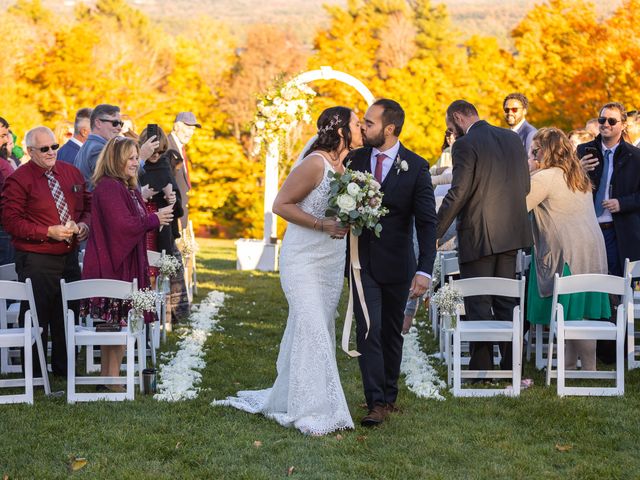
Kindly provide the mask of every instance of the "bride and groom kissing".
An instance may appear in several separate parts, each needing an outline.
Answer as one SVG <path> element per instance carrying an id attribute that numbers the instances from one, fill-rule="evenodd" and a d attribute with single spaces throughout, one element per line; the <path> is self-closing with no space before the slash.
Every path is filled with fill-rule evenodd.
<path id="1" fill-rule="evenodd" d="M 428 162 L 402 145 L 398 139 L 404 123 L 404 111 L 398 103 L 389 99 L 379 99 L 369 107 L 362 122 L 350 108 L 333 106 L 322 112 L 317 121 L 318 136 L 282 185 L 273 206 L 273 211 L 289 223 L 281 247 L 280 264 L 281 285 L 289 305 L 289 313 L 276 364 L 277 377 L 272 387 L 264 390 L 238 392 L 237 396 L 213 402 L 217 405 L 229 405 L 251 413 L 260 413 L 285 426 L 293 426 L 305 434 L 320 435 L 354 426 L 340 381 L 336 360 L 335 329 L 336 311 L 343 287 L 347 247 L 346 236 L 349 231 L 334 218 L 325 218 L 330 192 L 329 172 L 344 172 L 345 167 L 373 174 L 381 185 L 384 206 L 389 212 L 379 220 L 383 228 L 379 238 L 366 228 L 357 239 L 363 291 L 369 323 L 368 327 L 358 296 L 354 300 L 358 357 L 368 412 L 360 421 L 366 427 L 381 424 L 388 415 L 395 413 L 403 342 L 402 331 L 404 307 L 409 296 L 418 297 L 427 291 L 435 255 L 437 218 Z M 415 257 L 413 244 L 414 224 L 420 253 Z M 404 168 L 391 169 L 399 161 Z"/>

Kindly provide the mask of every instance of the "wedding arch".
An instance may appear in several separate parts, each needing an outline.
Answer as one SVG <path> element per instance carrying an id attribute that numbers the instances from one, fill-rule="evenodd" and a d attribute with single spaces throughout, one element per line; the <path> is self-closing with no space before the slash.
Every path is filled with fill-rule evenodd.
<path id="1" fill-rule="evenodd" d="M 237 268 L 241 270 L 256 270 L 270 271 L 277 270 L 278 252 L 279 245 L 277 238 L 277 218 L 271 209 L 278 190 L 280 147 L 278 138 L 272 138 L 267 145 L 265 167 L 264 220 L 263 240 L 246 239 L 241 239 L 236 242 L 237 250 Z M 314 81 L 323 80 L 335 80 L 343 83 L 355 89 L 370 106 L 376 100 L 371 92 L 361 81 L 349 74 L 335 70 L 328 66 L 323 66 L 318 69 L 305 72 L 290 80 L 286 85 L 305 85 Z M 313 141 L 314 137 L 307 144 L 303 150 Z"/>

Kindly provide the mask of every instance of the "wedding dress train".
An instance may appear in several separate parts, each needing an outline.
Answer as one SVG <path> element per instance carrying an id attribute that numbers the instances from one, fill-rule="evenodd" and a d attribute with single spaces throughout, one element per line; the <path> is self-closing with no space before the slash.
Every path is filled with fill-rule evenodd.
<path id="1" fill-rule="evenodd" d="M 336 310 L 343 286 L 344 266 L 346 254 L 346 241 L 333 239 L 328 234 L 289 223 L 283 240 L 280 258 L 280 274 L 281 284 L 289 305 L 289 313 L 277 360 L 277 377 L 272 387 L 264 390 L 238 392 L 237 396 L 213 402 L 214 405 L 228 405 L 252 413 L 260 413 L 284 426 L 293 426 L 306 434 L 323 435 L 339 429 L 354 428 L 340 381 L 336 360 L 335 329 Z M 325 159 L 325 170 L 323 180 L 299 205 L 302 210 L 319 218 L 324 218 L 330 189 L 327 173 L 332 169 Z"/>

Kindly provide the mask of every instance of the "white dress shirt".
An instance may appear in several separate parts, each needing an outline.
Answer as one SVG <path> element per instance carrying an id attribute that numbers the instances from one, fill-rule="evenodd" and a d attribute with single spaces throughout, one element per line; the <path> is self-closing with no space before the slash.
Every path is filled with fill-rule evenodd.
<path id="1" fill-rule="evenodd" d="M 381 153 L 385 153 L 386 157 L 383 162 L 382 171 L 382 175 L 381 184 L 384 180 L 391 169 L 397 157 L 400 145 L 399 141 L 397 141 L 394 146 L 385 151 L 381 151 L 376 148 L 372 148 L 372 151 L 370 159 L 371 165 L 371 172 L 375 174 L 375 170 L 377 162 L 377 155 Z"/>

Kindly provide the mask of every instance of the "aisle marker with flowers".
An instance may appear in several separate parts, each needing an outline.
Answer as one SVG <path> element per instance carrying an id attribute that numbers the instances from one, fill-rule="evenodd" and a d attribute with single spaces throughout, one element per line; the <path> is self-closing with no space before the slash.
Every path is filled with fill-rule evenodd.
<path id="1" fill-rule="evenodd" d="M 217 325 L 219 321 L 218 313 L 225 301 L 225 294 L 218 291 L 211 291 L 200 305 L 192 306 L 192 312 L 189 318 L 190 327 L 180 334 L 181 339 L 177 342 L 178 350 L 168 363 L 160 368 L 160 380 L 158 384 L 158 393 L 154 395 L 154 399 L 173 402 L 197 398 L 199 391 L 198 385 L 202 376 L 200 371 L 206 367 L 204 347 L 206 341 L 213 330 L 220 329 Z"/>

